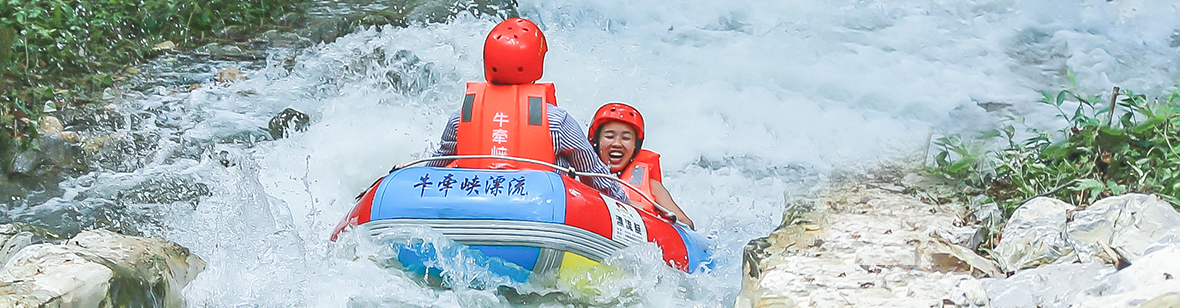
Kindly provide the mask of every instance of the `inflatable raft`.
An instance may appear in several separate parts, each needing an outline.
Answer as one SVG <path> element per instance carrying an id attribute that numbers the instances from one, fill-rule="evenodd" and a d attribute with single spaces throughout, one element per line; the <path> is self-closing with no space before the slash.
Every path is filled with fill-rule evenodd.
<path id="1" fill-rule="evenodd" d="M 594 176 L 615 178 L 609 175 L 582 173 L 538 161 L 500 157 L 494 158 L 517 160 L 546 165 L 556 171 L 520 170 L 493 170 L 438 167 L 411 167 L 426 161 L 444 159 L 487 159 L 489 156 L 453 156 L 442 158 L 428 158 L 400 166 L 378 181 L 365 192 L 348 216 L 339 223 L 332 235 L 333 242 L 341 232 L 361 225 L 376 238 L 405 226 L 427 226 L 460 244 L 466 245 L 489 257 L 500 259 L 515 266 L 491 266 L 491 270 L 522 283 L 533 275 L 559 272 L 600 263 L 616 251 L 637 243 L 652 242 L 661 248 L 666 265 L 689 273 L 710 267 L 710 255 L 704 238 L 675 221 L 674 215 L 657 207 L 662 213 L 649 212 L 605 195 L 579 181 L 577 177 Z M 431 254 L 403 248 L 397 257 L 407 268 L 429 267 Z M 628 190 L 635 188 L 620 181 Z"/>

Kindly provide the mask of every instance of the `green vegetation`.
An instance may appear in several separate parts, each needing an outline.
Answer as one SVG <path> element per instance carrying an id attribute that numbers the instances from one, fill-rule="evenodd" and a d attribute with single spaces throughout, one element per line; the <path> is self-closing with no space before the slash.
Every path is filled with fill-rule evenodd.
<path id="1" fill-rule="evenodd" d="M 299 11 L 296 0 L 215 0 L 199 1 L 163 0 L 0 0 L 0 163 L 7 162 L 15 151 L 30 146 L 30 139 L 36 137 L 37 121 L 46 110 L 52 110 L 58 104 L 84 102 L 113 83 L 123 68 L 151 56 L 154 44 L 169 40 L 179 45 L 198 44 L 215 36 L 214 32 L 232 26 L 264 26 L 272 24 L 283 14 Z"/>
<path id="2" fill-rule="evenodd" d="M 1155 194 L 1174 204 L 1180 204 L 1180 119 L 1180 89 L 1154 99 L 1127 91 L 1120 93 L 1115 87 L 1115 97 L 1104 100 L 1102 95 L 1087 95 L 1067 90 L 1056 93 L 1044 92 L 1040 103 L 1055 107 L 1068 126 L 1056 131 L 1046 131 L 1024 125 L 1022 118 L 1009 118 L 1002 122 L 999 129 L 992 130 L 975 139 L 968 140 L 957 134 L 945 134 L 934 143 L 940 148 L 931 172 L 950 178 L 964 199 L 982 195 L 999 204 L 1006 217 L 1027 200 L 1039 196 L 1053 197 L 1080 205 L 1089 204 L 1102 197 L 1133 192 Z"/>

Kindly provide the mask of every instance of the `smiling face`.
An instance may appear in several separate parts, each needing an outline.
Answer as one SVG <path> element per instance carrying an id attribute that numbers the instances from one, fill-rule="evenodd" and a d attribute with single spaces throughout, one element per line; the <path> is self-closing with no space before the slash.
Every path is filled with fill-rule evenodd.
<path id="1" fill-rule="evenodd" d="M 603 162 L 607 164 L 613 174 L 619 172 L 629 164 L 634 156 L 636 147 L 636 131 L 629 125 L 622 122 L 615 121 L 604 124 L 598 136 L 598 153 Z"/>

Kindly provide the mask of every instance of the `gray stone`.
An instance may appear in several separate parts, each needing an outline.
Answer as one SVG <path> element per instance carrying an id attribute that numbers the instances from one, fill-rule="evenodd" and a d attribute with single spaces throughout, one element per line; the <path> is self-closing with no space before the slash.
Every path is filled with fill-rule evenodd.
<path id="1" fill-rule="evenodd" d="M 111 131 L 126 128 L 127 124 L 126 116 L 117 110 L 114 105 L 101 106 L 97 104 L 85 104 L 81 106 L 67 105 L 59 106 L 59 111 L 56 113 L 58 117 L 65 126 L 77 131 Z"/>
<path id="2" fill-rule="evenodd" d="M 273 139 L 280 139 L 286 137 L 292 133 L 306 131 L 311 119 L 308 115 L 291 108 L 287 108 L 271 119 L 268 124 L 268 131 Z"/>
<path id="3" fill-rule="evenodd" d="M 1147 249 L 1167 235 L 1169 231 L 1180 227 L 1180 214 L 1175 211 L 1171 205 L 1155 196 L 1139 194 L 1127 194 L 1103 199 L 1085 209 L 1073 213 L 1073 220 L 1068 224 L 1066 232 L 1070 244 L 1076 250 L 1081 261 L 1102 261 L 1109 263 L 1122 258 L 1133 263 L 1144 255 Z"/>
<path id="4" fill-rule="evenodd" d="M 995 202 L 987 203 L 969 206 L 969 213 L 965 220 L 980 224 L 986 227 L 992 227 L 1003 221 L 1002 217 L 1003 213 Z"/>
<path id="5" fill-rule="evenodd" d="M 297 48 L 309 46 L 313 44 L 312 41 L 295 33 L 285 32 L 280 32 L 276 30 L 269 30 L 255 37 L 255 42 L 267 44 L 272 47 Z"/>
<path id="6" fill-rule="evenodd" d="M 17 154 L 13 161 L 11 169 L 13 173 L 26 174 L 31 174 L 41 165 L 44 159 L 42 153 L 38 150 L 27 150 Z"/>
<path id="7" fill-rule="evenodd" d="M 228 58 L 252 60 L 261 59 L 265 59 L 265 54 L 256 51 L 248 50 L 236 45 L 228 44 L 210 43 L 193 50 L 198 54 L 205 55 L 217 58 Z"/>
<path id="8" fill-rule="evenodd" d="M 160 239 L 124 236 L 108 231 L 89 231 L 79 234 L 63 245 L 45 244 L 28 246 L 16 253 L 0 271 L 0 307 L 184 307 L 181 289 L 206 267 L 204 261 L 183 247 Z"/>
<path id="9" fill-rule="evenodd" d="M 0 234 L 0 265 L 4 264 L 8 259 L 9 256 L 23 248 L 32 244 L 33 233 L 29 232 L 22 232 L 11 235 Z"/>
<path id="10" fill-rule="evenodd" d="M 283 15 L 276 20 L 276 24 L 282 26 L 286 26 L 299 28 L 307 23 L 307 16 L 301 13 L 291 12 Z"/>
<path id="11" fill-rule="evenodd" d="M 60 236 L 54 234 L 46 229 L 23 223 L 0 224 L 0 268 L 4 264 L 12 254 L 27 246 L 38 243 L 61 240 Z"/>
<path id="12" fill-rule="evenodd" d="M 1090 285 L 1083 289 L 1072 303 L 1073 307 L 1137 307 L 1146 302 L 1180 290 L 1180 281 L 1175 278 L 1180 272 L 1180 245 L 1171 245 L 1170 247 L 1150 253 L 1140 258 L 1129 266 L 1100 279 L 1098 283 Z"/>
<path id="13" fill-rule="evenodd" d="M 1098 283 L 1100 278 L 1112 273 L 1115 269 L 1104 264 L 1094 263 L 1087 264 L 1053 264 L 1022 271 L 1006 279 L 985 279 L 981 280 L 990 302 L 991 307 L 998 308 L 1051 307 L 1068 307 L 1082 290 Z"/>
<path id="14" fill-rule="evenodd" d="M 1067 212 L 1075 207 L 1055 199 L 1041 197 L 1029 201 L 1016 210 L 1002 231 L 1001 239 L 994 249 L 999 266 L 1006 272 L 1010 272 L 1052 263 L 1057 261 L 1061 256 L 1074 252 L 1072 248 L 1061 233 L 1067 222 Z"/>

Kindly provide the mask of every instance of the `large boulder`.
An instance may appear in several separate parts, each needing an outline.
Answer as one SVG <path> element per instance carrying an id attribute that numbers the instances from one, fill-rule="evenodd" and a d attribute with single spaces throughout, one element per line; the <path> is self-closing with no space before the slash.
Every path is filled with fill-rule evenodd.
<path id="1" fill-rule="evenodd" d="M 1180 214 L 1169 204 L 1154 196 L 1138 194 L 1128 194 L 1101 200 L 1086 208 L 1076 209 L 1058 201 L 1042 198 L 1023 205 L 1004 229 L 1001 241 L 995 250 L 998 261 L 1010 271 L 1019 271 L 1006 279 L 984 279 L 983 284 L 993 307 L 1176 307 L 1176 300 L 1180 298 L 1180 280 L 1174 279 L 1180 272 Z"/>
<path id="2" fill-rule="evenodd" d="M 11 224 L 0 224 L 0 266 L 6 263 L 10 256 L 24 248 L 33 244 L 61 240 L 59 236 L 45 229 L 24 223 L 13 223 Z"/>
<path id="3" fill-rule="evenodd" d="M 1065 228 L 1067 221 L 1067 212 L 1075 207 L 1056 199 L 1042 197 L 1029 201 L 1016 210 L 1002 231 L 1001 239 L 994 249 L 1000 268 L 1008 272 L 1012 272 L 1022 269 L 1053 263 L 1063 255 L 1072 253 L 1072 249 L 1061 235 L 1061 231 Z"/>
<path id="4" fill-rule="evenodd" d="M 28 246 L 11 256 L 0 271 L 0 307 L 125 307 L 129 306 L 184 307 L 180 290 L 206 267 L 204 261 L 183 247 L 161 239 L 125 236 L 108 231 L 85 231 L 62 245 L 42 244 Z"/>
<path id="5" fill-rule="evenodd" d="M 1058 200 L 1047 198 L 1037 198 L 1021 206 L 1014 214 L 1004 229 L 995 251 L 999 265 L 1008 272 L 1055 263 L 1093 262 L 1113 264 L 1122 267 L 1142 257 L 1148 248 L 1180 230 L 1180 214 L 1168 203 L 1155 196 L 1139 194 L 1127 194 L 1100 200 L 1087 208 L 1078 209 Z"/>
<path id="6" fill-rule="evenodd" d="M 1138 194 L 1129 194 L 1100 200 L 1087 208 L 1073 213 L 1071 222 L 1069 222 L 1065 237 L 1077 253 L 1080 261 L 1103 261 L 1107 263 L 1113 263 L 1120 259 L 1134 263 L 1144 255 L 1147 249 L 1158 242 L 1180 226 L 1180 213 L 1176 212 L 1170 204 L 1155 196 Z"/>

